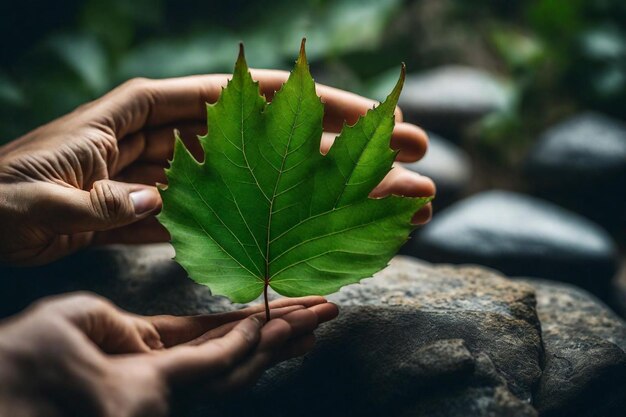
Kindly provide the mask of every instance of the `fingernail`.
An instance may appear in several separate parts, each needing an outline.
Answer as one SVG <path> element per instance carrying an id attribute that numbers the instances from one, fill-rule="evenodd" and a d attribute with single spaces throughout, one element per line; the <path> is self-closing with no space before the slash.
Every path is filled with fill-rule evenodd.
<path id="1" fill-rule="evenodd" d="M 142 190 L 136 191 L 129 194 L 129 196 L 133 205 L 135 214 L 140 215 L 144 214 L 157 208 L 158 201 L 156 197 L 155 193 L 148 189 L 144 189 Z"/>

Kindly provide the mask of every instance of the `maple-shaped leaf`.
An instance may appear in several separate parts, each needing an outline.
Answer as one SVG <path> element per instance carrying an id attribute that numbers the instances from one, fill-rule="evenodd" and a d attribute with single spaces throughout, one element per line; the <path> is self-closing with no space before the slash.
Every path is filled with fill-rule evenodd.
<path id="1" fill-rule="evenodd" d="M 214 105 L 207 105 L 208 133 L 199 139 L 204 151 L 204 162 L 199 162 L 191 155 L 177 135 L 174 155 L 167 173 L 168 187 L 161 191 L 164 206 L 158 220 L 169 230 L 178 261 L 196 282 L 209 286 L 214 294 L 225 295 L 235 302 L 248 302 L 258 297 L 268 286 L 284 296 L 323 295 L 372 275 L 384 267 L 405 241 L 414 227 L 410 222 L 415 212 L 431 199 L 395 196 L 370 199 L 369 194 L 390 170 L 396 154 L 389 146 L 394 124 L 394 111 L 404 80 L 404 67 L 397 85 L 387 99 L 351 126 L 345 126 L 326 155 L 320 152 L 324 106 L 316 92 L 306 59 L 303 40 L 299 57 L 287 81 L 268 104 L 260 93 L 258 83 L 252 79 L 241 48 L 233 76 Z"/>

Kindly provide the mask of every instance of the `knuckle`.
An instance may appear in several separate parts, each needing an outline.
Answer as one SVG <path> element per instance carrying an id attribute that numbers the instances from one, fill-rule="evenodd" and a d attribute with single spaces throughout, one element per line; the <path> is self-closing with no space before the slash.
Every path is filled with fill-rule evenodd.
<path id="1" fill-rule="evenodd" d="M 101 157 L 102 167 L 111 167 L 115 164 L 119 157 L 119 149 L 118 142 L 116 136 L 110 127 L 106 127 L 104 131 L 104 135 L 100 135 L 100 140 L 95 142 L 97 149 L 98 153 Z"/>
<path id="2" fill-rule="evenodd" d="M 93 158 L 94 170 L 101 178 L 113 165 L 119 156 L 118 140 L 112 127 L 112 123 L 93 120 L 85 128 L 80 131 L 80 136 L 85 139 L 85 146 L 81 143 L 80 152 L 88 152 L 89 157 Z"/>
<path id="3" fill-rule="evenodd" d="M 124 197 L 119 189 L 113 186 L 109 180 L 99 180 L 94 183 L 90 193 L 90 197 L 93 209 L 96 211 L 96 215 L 102 219 L 111 221 L 117 219 L 123 214 L 124 204 Z"/>
<path id="4" fill-rule="evenodd" d="M 157 81 L 151 79 L 145 78 L 133 78 L 123 84 L 122 89 L 123 92 L 128 95 L 131 101 L 142 102 L 144 101 L 149 102 L 151 101 L 154 94 L 154 87 Z"/>
<path id="5" fill-rule="evenodd" d="M 153 80 L 143 77 L 136 77 L 127 81 L 122 85 L 123 89 L 128 91 L 133 92 L 141 91 L 150 87 L 153 82 Z"/>

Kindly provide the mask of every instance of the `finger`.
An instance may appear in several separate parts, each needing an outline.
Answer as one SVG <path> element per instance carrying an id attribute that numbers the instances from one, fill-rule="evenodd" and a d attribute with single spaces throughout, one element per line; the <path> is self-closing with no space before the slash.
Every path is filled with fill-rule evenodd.
<path id="1" fill-rule="evenodd" d="M 159 336 L 155 328 L 149 321 L 120 309 L 107 299 L 90 293 L 79 292 L 60 296 L 49 297 L 39 302 L 36 307 L 46 316 L 63 317 L 73 324 L 87 337 L 105 353 L 139 353 L 162 347 Z"/>
<path id="2" fill-rule="evenodd" d="M 183 121 L 166 126 L 145 129 L 126 136 L 120 139 L 118 144 L 119 154 L 117 164 L 112 171 L 114 176 L 135 161 L 146 162 L 159 165 L 163 167 L 167 166 L 167 161 L 172 159 L 175 140 L 174 130 L 178 130 L 182 139 L 186 146 L 197 160 L 202 161 L 204 156 L 199 142 L 197 136 L 206 134 L 207 130 L 207 122 L 202 120 L 185 122 Z"/>
<path id="3" fill-rule="evenodd" d="M 324 129 L 334 132 L 340 132 L 344 122 L 350 124 L 355 124 L 359 116 L 363 115 L 369 110 L 379 103 L 378 102 L 343 90 L 320 84 L 316 84 L 316 91 L 324 103 L 325 108 L 324 121 Z M 264 95 L 271 99 L 275 91 L 279 90 L 290 74 L 286 71 L 272 70 L 252 69 L 251 72 L 254 79 L 259 81 L 262 90 Z M 400 109 L 396 107 L 396 122 L 402 122 L 402 113 Z"/>
<path id="4" fill-rule="evenodd" d="M 201 321 L 205 321 L 214 327 L 226 323 L 242 319 L 254 314 L 265 312 L 265 305 L 261 303 L 243 309 L 230 312 L 217 314 L 197 316 L 190 317 L 190 319 Z M 271 317 L 280 317 L 279 312 L 273 311 L 285 307 L 297 306 L 306 308 L 327 302 L 325 298 L 320 296 L 305 296 L 307 297 L 285 298 L 280 298 L 269 303 Z"/>
<path id="5" fill-rule="evenodd" d="M 161 354 L 151 357 L 155 365 L 171 383 L 191 382 L 199 377 L 208 377 L 222 373 L 230 369 L 245 358 L 249 353 L 260 341 L 262 322 L 254 318 L 249 318 L 242 321 L 231 331 L 222 337 L 198 346 L 177 346 L 161 352 Z"/>
<path id="6" fill-rule="evenodd" d="M 205 102 L 214 103 L 218 98 L 222 89 L 232 76 L 224 74 L 214 74 L 210 75 L 199 75 L 161 80 L 150 80 L 144 79 L 132 80 L 115 89 L 87 109 L 99 115 L 106 113 L 111 115 L 115 131 L 118 137 L 139 131 L 145 127 L 160 126 L 184 120 L 203 120 L 206 116 Z M 378 102 L 345 91 L 322 85 L 317 85 L 317 92 L 325 103 L 325 111 L 324 122 L 327 129 L 333 131 L 339 131 L 345 121 L 350 124 L 355 123 L 359 116 L 364 114 Z M 252 77 L 259 82 L 261 93 L 271 98 L 287 79 L 289 75 L 287 71 L 267 70 L 252 70 Z M 402 120 L 401 112 L 397 108 L 396 117 L 398 121 Z"/>
<path id="7" fill-rule="evenodd" d="M 271 320 L 265 324 L 262 330 L 260 339 L 257 347 L 257 351 L 267 350 L 283 344 L 293 336 L 293 331 L 290 323 L 284 318 L 289 315 L 285 315 L 285 316 Z M 297 311 L 303 311 L 302 309 Z"/>
<path id="8" fill-rule="evenodd" d="M 270 350 L 282 345 L 289 339 L 298 337 L 304 334 L 310 333 L 318 327 L 318 317 L 314 312 L 308 309 L 302 309 L 286 314 L 280 318 L 274 319 L 267 323 L 263 329 L 261 339 L 258 346 L 258 350 Z M 285 330 L 285 324 L 287 327 Z"/>
<path id="9" fill-rule="evenodd" d="M 399 150 L 396 160 L 402 162 L 413 162 L 422 158 L 426 151 L 428 144 L 428 138 L 425 132 L 417 126 L 407 123 L 399 123 L 394 129 L 390 144 L 390 147 L 395 150 Z M 330 132 L 323 132 L 320 149 L 322 154 L 326 155 L 336 138 L 337 134 Z"/>
<path id="10" fill-rule="evenodd" d="M 338 315 L 338 310 L 335 304 L 324 302 L 324 303 L 308 307 L 308 310 L 317 316 L 317 324 L 321 324 L 334 318 Z M 231 323 L 226 323 L 209 331 L 193 340 L 192 340 L 187 343 L 194 344 L 202 343 L 212 338 L 219 337 L 221 336 L 231 329 L 237 322 L 229 322 Z M 278 318 L 283 318 L 288 314 L 294 311 L 304 309 L 305 307 L 301 305 L 295 305 L 272 309 L 270 313 L 272 320 Z M 265 320 L 265 313 L 263 310 L 252 315 L 260 320 Z M 289 321 L 294 318 L 288 318 Z M 299 331 L 297 327 L 294 330 Z"/>
<path id="11" fill-rule="evenodd" d="M 383 197 L 389 194 L 413 197 L 425 197 L 435 195 L 436 191 L 435 185 L 430 178 L 422 176 L 399 165 L 395 165 L 394 167 L 381 182 L 372 192 L 370 196 L 374 198 Z"/>
<path id="12" fill-rule="evenodd" d="M 307 307 L 309 307 L 327 302 L 325 298 L 321 296 L 308 296 L 304 297 L 282 298 L 272 301 L 269 304 L 270 309 L 272 309 L 296 305 Z M 239 310 L 236 312 L 245 315 L 249 315 L 253 313 L 264 312 L 265 308 L 264 304 L 261 303 L 254 306 Z M 233 313 L 224 313 L 227 315 Z"/>
<path id="13" fill-rule="evenodd" d="M 306 354 L 314 347 L 316 339 L 314 334 L 308 333 L 289 340 L 285 342 L 283 346 L 270 350 L 259 350 L 250 358 L 230 372 L 210 383 L 207 388 L 214 393 L 224 393 L 239 390 L 254 384 L 268 367 L 272 366 L 280 362 Z"/>
<path id="14" fill-rule="evenodd" d="M 198 344 L 213 338 L 220 337 L 229 331 L 240 321 L 252 315 L 265 322 L 264 304 L 231 312 L 218 314 L 191 316 L 175 316 L 165 315 L 149 317 L 147 319 L 154 324 L 167 347 L 184 343 Z M 289 299 L 281 299 L 270 303 L 270 309 L 271 318 L 277 318 L 295 310 L 317 305 L 327 301 L 322 297 L 313 296 Z"/>
<path id="15" fill-rule="evenodd" d="M 333 303 L 326 302 L 328 303 L 320 304 L 315 306 L 309 307 L 309 310 L 317 315 L 318 324 L 320 324 L 331 320 L 337 317 L 339 313 L 338 307 Z"/>
<path id="16" fill-rule="evenodd" d="M 428 147 L 428 137 L 425 131 L 417 126 L 409 123 L 397 123 L 394 129 L 391 141 L 391 148 L 395 150 L 400 150 L 395 160 L 402 162 L 413 162 L 422 158 L 425 154 Z"/>
<path id="17" fill-rule="evenodd" d="M 234 327 L 237 321 L 249 316 L 253 316 L 261 320 L 265 321 L 265 304 L 260 304 L 246 309 L 220 314 L 214 314 L 206 316 L 200 316 L 184 318 L 179 323 L 180 327 L 185 326 L 185 318 L 189 321 L 195 321 L 196 330 L 205 329 L 203 333 L 192 340 L 189 338 L 187 343 L 194 344 L 202 343 L 208 340 L 216 337 L 220 337 Z M 293 311 L 308 308 L 316 314 L 322 314 L 324 318 L 321 322 L 329 320 L 330 319 L 325 317 L 333 315 L 331 311 L 337 307 L 333 304 L 327 308 L 315 309 L 329 303 L 323 297 L 315 296 L 310 297 L 284 298 L 270 302 L 270 319 L 280 318 Z"/>
<path id="18" fill-rule="evenodd" d="M 429 203 L 427 205 L 423 207 L 416 213 L 412 219 L 412 223 L 418 225 L 422 225 L 428 222 L 429 222 L 432 217 L 432 211 L 433 213 L 432 205 L 433 204 Z"/>
<path id="19" fill-rule="evenodd" d="M 281 348 L 271 352 L 265 351 L 257 353 L 230 372 L 210 383 L 206 388 L 215 394 L 227 393 L 237 391 L 252 386 L 260 377 L 265 370 L 269 367 L 286 360 L 303 355 L 310 351 L 315 346 L 315 336 L 312 334 L 308 334 L 289 341 Z"/>
<path id="20" fill-rule="evenodd" d="M 263 373 L 272 362 L 272 353 L 265 351 L 255 354 L 243 363 L 232 370 L 210 382 L 204 387 L 204 391 L 210 392 L 213 394 L 223 394 L 240 390 L 251 387 L 260 378 Z"/>
<path id="21" fill-rule="evenodd" d="M 108 317 L 95 325 L 99 327 L 98 331 L 104 334 L 103 338 L 98 345 L 104 352 L 116 354 L 131 353 L 139 353 L 148 351 L 162 349 L 163 345 L 157 332 L 153 325 L 149 322 L 139 317 L 134 316 L 121 313 L 118 317 Z"/>
<path id="22" fill-rule="evenodd" d="M 238 321 L 228 322 L 210 330 L 194 339 L 187 342 L 187 344 L 194 345 L 200 344 L 212 339 L 222 336 L 235 327 Z M 282 308 L 271 310 L 271 319 L 276 319 L 294 311 L 306 308 L 302 306 L 289 306 Z M 254 317 L 264 322 L 265 320 L 265 312 L 260 312 L 252 315 L 249 317 Z"/>
<path id="23" fill-rule="evenodd" d="M 206 134 L 207 127 L 205 122 L 183 122 L 165 127 L 160 127 L 141 131 L 127 136 L 119 142 L 119 156 L 117 165 L 111 172 L 129 182 L 145 183 L 164 182 L 163 175 L 157 168 L 166 166 L 168 160 L 172 159 L 174 144 L 174 129 L 179 130 L 181 138 L 194 157 L 199 161 L 203 160 L 204 154 L 197 136 Z M 413 162 L 421 158 L 425 154 L 428 144 L 427 134 L 417 126 L 407 123 L 398 123 L 394 129 L 390 145 L 392 149 L 400 151 L 396 159 L 401 162 Z M 137 177 L 130 175 L 123 170 L 135 161 L 143 162 L 147 165 L 155 165 L 154 170 L 158 175 L 142 175 Z M 330 132 L 324 132 L 321 144 L 321 152 L 325 155 L 336 137 L 336 133 Z M 121 170 L 123 174 L 118 174 Z"/>
<path id="24" fill-rule="evenodd" d="M 170 242 L 170 237 L 169 233 L 165 227 L 159 223 L 155 217 L 152 216 L 132 224 L 109 230 L 95 233 L 92 241 L 92 245 L 124 244 L 142 244 Z"/>
<path id="25" fill-rule="evenodd" d="M 29 206 L 34 218 L 39 219 L 45 227 L 58 234 L 68 234 L 91 231 L 101 231 L 119 227 L 142 220 L 161 209 L 161 199 L 155 187 L 149 187 L 139 184 L 132 184 L 107 180 L 99 180 L 94 183 L 89 191 L 48 183 L 36 183 L 37 190 L 33 195 L 33 202 Z"/>

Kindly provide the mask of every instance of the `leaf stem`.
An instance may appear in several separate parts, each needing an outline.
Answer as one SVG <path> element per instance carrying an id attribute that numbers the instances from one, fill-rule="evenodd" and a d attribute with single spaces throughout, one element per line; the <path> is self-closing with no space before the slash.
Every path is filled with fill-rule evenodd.
<path id="1" fill-rule="evenodd" d="M 265 310 L 266 316 L 266 323 L 270 321 L 270 310 L 268 297 L 268 293 L 269 281 L 265 280 L 264 290 L 263 295 L 264 293 Z"/>

